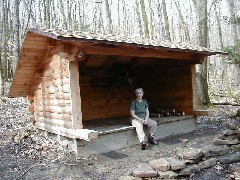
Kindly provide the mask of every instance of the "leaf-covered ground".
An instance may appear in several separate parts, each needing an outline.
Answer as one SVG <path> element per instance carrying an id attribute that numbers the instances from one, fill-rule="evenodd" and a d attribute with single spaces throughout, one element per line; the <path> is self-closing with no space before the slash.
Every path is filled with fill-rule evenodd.
<path id="1" fill-rule="evenodd" d="M 28 115 L 27 108 L 28 104 L 25 99 L 19 98 L 17 99 L 2 99 L 0 106 L 0 112 L 1 116 L 0 125 L 0 178 L 3 179 L 86 179 L 98 180 L 96 179 L 107 180 L 118 179 L 120 176 L 129 175 L 137 164 L 145 162 L 155 158 L 175 156 L 174 152 L 177 148 L 190 147 L 200 148 L 210 144 L 212 139 L 220 134 L 224 128 L 224 123 L 235 120 L 234 116 L 238 107 L 236 106 L 221 106 L 215 107 L 215 112 L 211 117 L 198 117 L 198 129 L 191 133 L 186 134 L 159 140 L 159 145 L 155 146 L 150 146 L 143 152 L 138 145 L 99 155 L 93 155 L 87 158 L 76 159 L 75 154 L 63 145 L 36 133 L 36 131 L 28 121 L 27 117 Z M 194 174 L 184 179 L 223 179 L 230 178 L 230 174 L 228 170 L 228 165 L 219 165 Z M 190 142 L 184 143 L 178 139 L 188 139 Z"/>

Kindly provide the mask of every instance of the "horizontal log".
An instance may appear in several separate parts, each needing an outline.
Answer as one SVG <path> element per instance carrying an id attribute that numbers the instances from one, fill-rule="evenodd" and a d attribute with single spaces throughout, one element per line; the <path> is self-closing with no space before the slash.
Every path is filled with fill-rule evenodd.
<path id="1" fill-rule="evenodd" d="M 28 106 L 28 111 L 30 112 L 34 112 L 34 104 Z"/>
<path id="2" fill-rule="evenodd" d="M 43 99 L 42 104 L 45 106 L 58 106 L 62 107 L 71 106 L 71 101 L 69 100 L 65 100 L 51 99 Z"/>
<path id="3" fill-rule="evenodd" d="M 69 106 L 65 107 L 53 106 L 45 106 L 47 107 L 41 106 L 35 106 L 35 110 L 38 111 L 50 112 L 57 113 L 67 114 L 71 114 L 72 110 L 71 112 L 71 107 Z"/>
<path id="4" fill-rule="evenodd" d="M 193 115 L 198 116 L 208 116 L 213 114 L 214 112 L 215 111 L 207 110 L 195 110 L 194 112 L 193 110 Z"/>
<path id="5" fill-rule="evenodd" d="M 50 126 L 48 125 L 54 125 L 63 127 L 72 128 L 72 122 L 70 121 L 61 120 L 57 119 L 53 119 L 45 117 L 35 117 L 35 121 L 39 123 L 38 124 Z"/>
<path id="6" fill-rule="evenodd" d="M 35 95 L 35 99 L 38 98 L 39 98 L 39 100 L 45 99 L 48 100 L 56 99 L 61 100 L 70 100 L 70 93 L 58 92 L 57 92 L 53 94 L 51 94 L 44 92 L 44 94 L 40 92 L 38 93 L 33 94 Z"/>
<path id="7" fill-rule="evenodd" d="M 45 117 L 52 119 L 61 119 L 65 121 L 71 121 L 72 119 L 71 114 L 61 114 L 57 113 L 45 112 Z M 42 116 L 38 116 L 40 117 L 44 117 L 43 114 Z"/>
<path id="8" fill-rule="evenodd" d="M 78 139 L 82 139 L 88 141 L 96 140 L 98 137 L 98 132 L 93 130 L 85 129 L 78 129 L 66 128 L 58 126 L 50 126 L 43 124 L 45 123 L 40 123 L 36 122 L 35 126 L 40 129 L 57 134 L 68 137 L 69 138 Z"/>
<path id="9" fill-rule="evenodd" d="M 160 49 L 147 49 L 149 48 L 143 49 L 139 49 L 136 47 L 131 46 L 133 47 L 127 46 L 129 47 L 117 46 L 113 47 L 115 48 L 108 47 L 104 47 L 99 44 L 99 45 L 92 43 L 93 44 L 90 43 L 74 42 L 74 45 L 80 46 L 83 48 L 84 48 L 84 44 L 86 44 L 86 49 L 85 53 L 87 54 L 106 55 L 115 55 L 122 56 L 141 57 L 145 57 L 164 58 L 168 58 L 186 60 L 192 60 L 193 56 L 193 53 L 187 52 L 174 52 L 172 51 L 170 52 L 163 49 L 162 48 L 162 52 Z"/>

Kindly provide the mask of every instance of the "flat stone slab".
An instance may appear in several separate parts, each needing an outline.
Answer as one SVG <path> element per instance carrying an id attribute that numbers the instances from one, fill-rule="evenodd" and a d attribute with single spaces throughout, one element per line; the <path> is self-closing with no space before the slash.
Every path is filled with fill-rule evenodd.
<path id="1" fill-rule="evenodd" d="M 230 171 L 240 173 L 240 163 L 236 163 L 238 164 L 233 164 L 229 165 L 229 169 Z"/>
<path id="2" fill-rule="evenodd" d="M 228 140 L 230 140 L 235 139 L 240 137 L 240 134 L 235 134 L 233 135 L 223 135 L 219 136 L 219 139 Z"/>
<path id="3" fill-rule="evenodd" d="M 216 137 L 213 141 L 213 144 L 220 145 L 234 145 L 239 144 L 239 143 L 238 139 L 225 140 L 217 138 Z"/>
<path id="4" fill-rule="evenodd" d="M 189 165 L 187 166 L 178 173 L 178 174 L 182 176 L 186 176 L 191 175 L 191 174 L 196 172 L 199 171 L 200 171 L 200 169 L 199 165 L 195 164 L 191 164 L 193 165 Z"/>
<path id="5" fill-rule="evenodd" d="M 160 177 L 160 178 L 167 179 L 172 179 L 178 177 L 178 174 L 176 172 L 172 171 L 167 171 L 163 172 L 162 171 L 158 172 L 158 173 Z"/>
<path id="6" fill-rule="evenodd" d="M 217 157 L 217 161 L 223 164 L 229 164 L 237 162 L 240 162 L 240 153 L 235 153 L 233 154 L 229 154 Z"/>
<path id="7" fill-rule="evenodd" d="M 186 159 L 184 160 L 186 164 L 197 164 L 201 159 L 201 157 L 200 157 L 196 159 Z"/>
<path id="8" fill-rule="evenodd" d="M 166 158 L 167 161 L 170 165 L 171 170 L 178 170 L 182 169 L 186 167 L 186 162 L 185 161 L 174 158 Z"/>
<path id="9" fill-rule="evenodd" d="M 240 130 L 239 129 L 237 130 L 231 130 L 227 129 L 229 130 L 224 130 L 223 133 L 225 135 L 229 135 L 240 134 Z"/>
<path id="10" fill-rule="evenodd" d="M 240 173 L 234 172 L 234 179 L 236 180 L 240 180 Z"/>
<path id="11" fill-rule="evenodd" d="M 150 166 L 145 163 L 142 163 L 138 165 L 136 169 L 134 169 L 132 173 L 133 175 L 133 176 L 142 178 L 149 177 L 154 177 L 158 176 L 158 175 L 157 171 L 153 170 Z"/>
<path id="12" fill-rule="evenodd" d="M 207 145 L 209 146 L 204 146 L 206 147 L 202 148 L 203 156 L 206 157 L 210 157 L 222 155 L 227 154 L 231 149 L 230 147 L 226 146 L 211 145 Z"/>
<path id="13" fill-rule="evenodd" d="M 153 168 L 158 171 L 166 171 L 170 170 L 170 164 L 166 159 L 163 158 L 159 159 L 151 160 L 149 163 L 149 165 Z"/>
<path id="14" fill-rule="evenodd" d="M 200 170 L 201 169 L 209 168 L 217 164 L 217 159 L 215 158 L 211 158 L 204 161 L 200 162 L 199 163 Z"/>
<path id="15" fill-rule="evenodd" d="M 226 123 L 225 125 L 227 129 L 232 130 L 237 130 L 238 128 L 238 126 L 236 124 L 232 123 Z"/>
<path id="16" fill-rule="evenodd" d="M 180 148 L 182 149 L 177 149 L 176 151 L 176 155 L 181 158 L 193 160 L 200 158 L 202 155 L 202 151 L 201 149 L 185 148 Z"/>
<path id="17" fill-rule="evenodd" d="M 121 180 L 142 180 L 142 178 L 130 176 L 122 176 L 118 179 Z"/>

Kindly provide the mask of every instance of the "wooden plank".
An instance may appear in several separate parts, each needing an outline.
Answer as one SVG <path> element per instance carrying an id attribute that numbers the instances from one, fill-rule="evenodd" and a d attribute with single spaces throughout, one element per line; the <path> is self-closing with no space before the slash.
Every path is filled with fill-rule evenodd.
<path id="1" fill-rule="evenodd" d="M 193 102 L 192 100 L 193 107 L 193 110 L 197 110 L 197 105 L 198 107 L 199 101 L 197 92 L 196 81 L 196 72 L 195 65 L 192 65 L 191 68 L 191 74 L 192 78 L 191 79 L 192 87 L 191 89 Z"/>
<path id="2" fill-rule="evenodd" d="M 98 137 L 98 132 L 93 130 L 85 129 L 81 129 L 65 128 L 61 126 L 57 126 L 49 125 L 44 123 L 36 122 L 35 124 L 36 128 L 38 128 L 50 132 L 64 136 L 65 136 L 69 138 L 78 139 L 82 139 L 88 141 L 96 140 Z"/>
<path id="3" fill-rule="evenodd" d="M 72 126 L 71 121 L 61 120 L 62 119 L 58 120 L 60 119 L 55 119 L 47 117 L 36 116 L 35 119 L 36 122 L 43 123 L 49 126 L 50 125 L 54 125 L 64 127 L 71 128 Z"/>
<path id="4" fill-rule="evenodd" d="M 75 128 L 83 128 L 82 124 L 82 120 L 81 103 L 80 91 L 79 82 L 79 75 L 78 62 L 76 61 L 72 61 L 70 62 L 69 63 L 69 68 L 70 86 L 70 92 L 72 113 L 72 127 Z"/>
<path id="5" fill-rule="evenodd" d="M 215 111 L 207 110 L 194 110 L 193 113 L 193 115 L 198 116 L 208 116 L 213 114 L 214 112 Z"/>
<path id="6" fill-rule="evenodd" d="M 118 45 L 113 47 L 104 47 L 100 44 L 96 43 L 87 43 L 74 41 L 72 44 L 80 46 L 84 49 L 86 54 L 108 55 L 128 56 L 139 57 L 146 57 L 163 58 L 167 58 L 183 60 L 187 60 L 191 61 L 194 53 L 186 52 L 168 51 L 159 49 L 145 48 L 138 48 L 130 45 L 126 47 L 127 46 L 122 46 Z"/>

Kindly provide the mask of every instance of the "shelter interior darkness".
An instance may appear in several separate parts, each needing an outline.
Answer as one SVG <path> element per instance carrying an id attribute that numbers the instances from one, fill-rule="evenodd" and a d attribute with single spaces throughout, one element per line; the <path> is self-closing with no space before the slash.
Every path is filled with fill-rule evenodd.
<path id="1" fill-rule="evenodd" d="M 173 108 L 177 111 L 184 111 L 186 114 L 191 115 L 193 108 L 193 95 L 192 88 L 191 61 L 187 60 L 164 59 L 131 57 L 94 55 L 87 55 L 85 59 L 79 62 L 79 80 L 81 101 L 83 120 L 83 126 L 89 126 L 94 123 L 97 127 L 102 125 L 95 122 L 102 122 L 107 120 L 116 122 L 115 126 L 123 126 L 123 124 L 129 124 L 129 107 L 131 102 L 135 97 L 134 90 L 138 87 L 142 87 L 144 90 L 144 98 L 149 102 L 150 110 L 156 105 L 163 109 L 168 109 Z M 126 121 L 122 124 L 118 119 L 121 117 L 125 117 Z M 110 122 L 109 127 L 115 123 Z"/>

